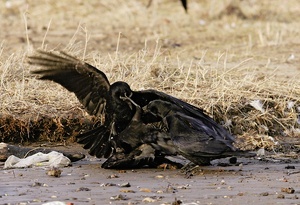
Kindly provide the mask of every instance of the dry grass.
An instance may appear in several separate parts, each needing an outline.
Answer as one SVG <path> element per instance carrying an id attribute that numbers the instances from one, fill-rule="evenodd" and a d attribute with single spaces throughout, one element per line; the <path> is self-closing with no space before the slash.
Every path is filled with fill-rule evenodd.
<path id="1" fill-rule="evenodd" d="M 95 121 L 85 113 L 75 97 L 59 86 L 53 83 L 40 82 L 30 75 L 31 68 L 26 64 L 26 55 L 36 48 L 64 50 L 89 62 L 106 73 L 111 82 L 118 80 L 126 81 L 136 90 L 151 88 L 163 91 L 203 108 L 244 142 L 237 146 L 252 149 L 259 147 L 274 149 L 274 138 L 279 137 L 281 141 L 286 137 L 299 138 L 299 125 L 298 120 L 300 96 L 299 74 L 298 65 L 300 61 L 298 56 L 300 40 L 297 36 L 300 30 L 298 10 L 300 6 L 298 1 L 289 1 L 284 5 L 279 1 L 247 1 L 248 5 L 243 1 L 190 1 L 189 15 L 185 14 L 179 1 L 158 0 L 147 10 L 145 1 L 72 1 L 72 9 L 68 9 L 71 1 L 37 3 L 29 0 L 7 8 L 3 3 L 0 7 L 2 28 L 6 28 L 6 32 L 0 34 L 3 41 L 0 48 L 0 98 L 1 112 L 0 137 L 6 141 L 48 140 L 52 141 L 65 139 L 75 135 L 82 127 L 89 127 Z M 252 107 L 253 102 L 261 103 L 260 107 Z"/>

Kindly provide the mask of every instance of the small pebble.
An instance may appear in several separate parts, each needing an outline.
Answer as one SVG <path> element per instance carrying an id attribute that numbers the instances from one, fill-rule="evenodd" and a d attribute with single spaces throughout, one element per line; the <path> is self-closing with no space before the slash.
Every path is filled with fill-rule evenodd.
<path id="1" fill-rule="evenodd" d="M 54 168 L 56 167 L 52 168 L 51 169 L 47 171 L 47 175 L 49 176 L 60 177 L 62 172 L 63 171 L 58 168 Z"/>
<path id="2" fill-rule="evenodd" d="M 125 200 L 129 199 L 125 196 L 120 194 L 115 196 L 110 197 L 111 200 Z"/>
<path id="3" fill-rule="evenodd" d="M 288 182 L 288 179 L 284 177 L 280 179 L 279 180 L 279 181 Z"/>
<path id="4" fill-rule="evenodd" d="M 148 193 L 152 192 L 150 189 L 146 188 L 142 188 L 138 191 L 142 192 L 146 192 Z"/>
<path id="5" fill-rule="evenodd" d="M 120 192 L 127 193 L 135 193 L 135 191 L 134 190 L 126 189 L 121 189 Z"/>
<path id="6" fill-rule="evenodd" d="M 166 190 L 168 193 L 173 193 L 177 192 L 177 189 L 174 187 L 170 185 L 169 184 Z"/>
<path id="7" fill-rule="evenodd" d="M 119 176 L 114 174 L 111 175 L 106 178 L 110 179 L 115 178 L 119 178 Z"/>
<path id="8" fill-rule="evenodd" d="M 101 187 L 114 186 L 118 186 L 116 184 L 112 183 L 105 183 L 104 185 L 104 183 L 99 186 Z"/>
<path id="9" fill-rule="evenodd" d="M 172 205 L 178 205 L 182 204 L 182 201 L 181 200 L 177 200 L 176 197 L 174 202 L 172 202 Z"/>
<path id="10" fill-rule="evenodd" d="M 291 194 L 295 192 L 295 190 L 291 187 L 287 187 L 289 188 L 281 188 L 281 191 L 284 192 Z"/>
<path id="11" fill-rule="evenodd" d="M 154 178 L 161 179 L 166 178 L 162 175 L 158 175 Z"/>
<path id="12" fill-rule="evenodd" d="M 38 187 L 43 186 L 44 187 L 48 187 L 48 185 L 43 183 L 37 182 L 35 182 L 30 186 L 34 187 Z"/>
<path id="13" fill-rule="evenodd" d="M 142 202 L 152 203 L 157 201 L 156 200 L 149 197 L 147 197 L 143 199 Z"/>
<path id="14" fill-rule="evenodd" d="M 122 184 L 120 184 L 119 187 L 131 187 L 130 183 L 128 182 Z"/>
<path id="15" fill-rule="evenodd" d="M 76 190 L 77 192 L 82 191 L 90 191 L 90 189 L 86 187 L 81 187 Z"/>
<path id="16" fill-rule="evenodd" d="M 243 167 L 243 164 L 241 162 L 239 165 L 239 171 L 242 171 Z"/>
<path id="17" fill-rule="evenodd" d="M 284 168 L 286 169 L 295 169 L 295 166 L 289 165 Z"/>
<path id="18" fill-rule="evenodd" d="M 264 192 L 259 195 L 263 196 L 268 196 L 270 194 L 268 192 Z"/>
<path id="19" fill-rule="evenodd" d="M 231 157 L 229 160 L 230 164 L 236 164 L 237 162 L 237 157 Z"/>
<path id="20" fill-rule="evenodd" d="M 180 186 L 177 186 L 178 189 L 189 189 L 190 187 L 190 185 L 188 184 Z"/>
<path id="21" fill-rule="evenodd" d="M 220 184 L 223 185 L 227 184 L 226 183 L 225 180 L 221 180 Z"/>
<path id="22" fill-rule="evenodd" d="M 286 197 L 282 194 L 278 194 L 277 198 L 282 199 L 284 199 Z"/>

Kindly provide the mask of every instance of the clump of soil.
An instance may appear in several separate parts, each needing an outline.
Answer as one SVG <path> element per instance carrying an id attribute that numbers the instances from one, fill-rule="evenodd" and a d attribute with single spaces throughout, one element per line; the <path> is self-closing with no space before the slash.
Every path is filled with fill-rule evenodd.
<path id="1" fill-rule="evenodd" d="M 1 125 L 0 130 L 1 142 L 8 142 L 18 143 L 31 142 L 41 141 L 58 142 L 66 141 L 75 142 L 75 136 L 81 132 L 79 131 L 92 129 L 93 125 L 96 123 L 96 119 L 92 117 L 85 118 L 83 117 L 73 118 L 66 116 L 62 117 L 58 117 L 40 116 L 34 119 L 15 118 L 14 116 L 10 115 L 0 115 L 0 123 Z"/>

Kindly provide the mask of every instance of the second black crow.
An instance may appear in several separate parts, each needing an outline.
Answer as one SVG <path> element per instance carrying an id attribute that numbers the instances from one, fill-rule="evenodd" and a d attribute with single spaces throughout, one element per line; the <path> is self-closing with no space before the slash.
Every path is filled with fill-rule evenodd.
<path id="1" fill-rule="evenodd" d="M 177 149 L 179 154 L 180 154 L 194 163 L 198 165 L 209 165 L 211 160 L 231 156 L 254 156 L 247 153 L 236 149 L 233 145 L 235 140 L 233 136 L 220 125 L 216 123 L 213 119 L 203 113 L 201 118 L 196 118 L 190 115 L 185 114 L 177 105 L 161 100 L 156 100 L 149 103 L 144 109 L 146 112 L 150 112 L 160 117 L 167 127 L 171 138 L 174 145 Z"/>

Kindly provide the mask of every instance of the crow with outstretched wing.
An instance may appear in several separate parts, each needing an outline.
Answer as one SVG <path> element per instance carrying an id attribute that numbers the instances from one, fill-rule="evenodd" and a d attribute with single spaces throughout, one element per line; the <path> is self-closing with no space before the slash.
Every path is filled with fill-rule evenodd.
<path id="1" fill-rule="evenodd" d="M 168 102 L 175 105 L 180 108 L 183 113 L 196 118 L 203 118 L 204 115 L 202 110 L 167 94 L 154 90 L 132 91 L 129 85 L 125 82 L 120 81 L 110 84 L 105 74 L 93 66 L 63 52 L 56 53 L 38 50 L 35 55 L 28 57 L 29 64 L 41 66 L 43 69 L 36 70 L 31 73 L 39 75 L 41 80 L 51 80 L 61 85 L 71 92 L 73 92 L 89 114 L 99 117 L 104 114 L 105 119 L 103 124 L 91 130 L 78 135 L 76 140 L 83 145 L 85 149 L 89 149 L 89 152 L 92 156 L 109 158 L 116 150 L 120 134 L 121 132 L 124 139 L 130 139 L 128 145 L 130 146 L 122 147 L 128 153 L 140 146 L 144 142 L 139 139 L 153 139 L 150 137 L 155 132 L 150 128 L 140 128 L 140 131 L 135 131 L 129 132 L 132 119 L 136 112 L 136 107 L 144 107 L 154 100 L 160 100 Z M 139 123 L 144 124 L 161 121 L 160 117 L 152 115 L 142 115 Z M 130 101 L 123 99 L 125 97 L 129 98 L 138 105 L 134 106 Z M 158 128 L 156 139 L 158 141 L 162 138 L 157 136 L 161 134 Z M 138 133 L 141 137 L 137 138 L 135 135 Z M 152 146 L 155 146 L 155 139 Z"/>
<path id="2" fill-rule="evenodd" d="M 88 138 L 78 139 L 81 143 L 85 144 L 84 149 L 90 149 L 90 154 L 99 157 L 107 157 L 111 154 L 113 146 L 110 139 L 115 135 L 123 130 L 131 120 L 134 113 L 126 102 L 118 98 L 123 95 L 131 96 L 131 90 L 128 84 L 124 82 L 116 82 L 111 85 L 103 72 L 90 65 L 75 58 L 61 51 L 59 55 L 54 53 L 43 51 L 37 51 L 37 55 L 28 57 L 28 63 L 43 67 L 43 69 L 34 71 L 31 73 L 41 75 L 40 80 L 51 80 L 61 85 L 71 92 L 73 92 L 89 114 L 100 117 L 104 114 L 105 118 L 105 123 L 91 132 L 87 132 Z"/>

